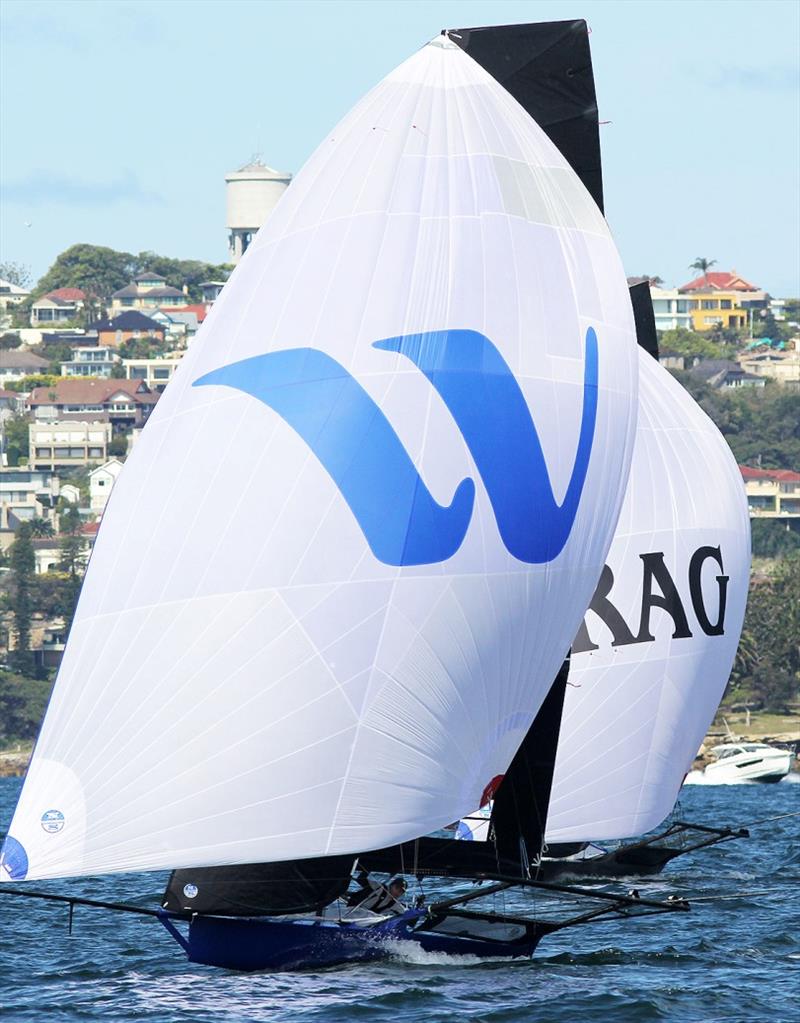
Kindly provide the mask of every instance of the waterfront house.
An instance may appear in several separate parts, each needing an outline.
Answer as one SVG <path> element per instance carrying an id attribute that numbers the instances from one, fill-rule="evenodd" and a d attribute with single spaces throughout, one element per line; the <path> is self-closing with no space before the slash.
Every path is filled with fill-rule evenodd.
<path id="1" fill-rule="evenodd" d="M 57 324 L 77 319 L 85 305 L 86 295 L 81 289 L 65 287 L 50 292 L 34 302 L 31 307 L 31 313 L 30 324 L 34 328 L 49 324 Z"/>
<path id="2" fill-rule="evenodd" d="M 12 381 L 19 381 L 31 375 L 47 373 L 50 363 L 45 359 L 31 353 L 25 349 L 0 349 L 0 387 Z"/>
<path id="3" fill-rule="evenodd" d="M 119 363 L 120 358 L 111 347 L 89 346 L 81 346 L 72 349 L 70 360 L 61 363 L 61 375 L 66 377 L 83 376 L 110 378 L 115 364 Z"/>
<path id="4" fill-rule="evenodd" d="M 161 307 L 181 306 L 186 302 L 187 288 L 181 290 L 167 285 L 165 277 L 152 272 L 146 271 L 136 276 L 133 282 L 113 293 L 111 297 L 111 316 L 129 310 L 149 311 Z"/>
<path id="5" fill-rule="evenodd" d="M 29 425 L 30 464 L 33 469 L 47 469 L 51 471 L 78 466 L 85 466 L 107 460 L 109 443 L 112 437 L 112 427 L 111 422 L 70 420 L 35 422 Z"/>
<path id="6" fill-rule="evenodd" d="M 736 362 L 729 360 L 704 359 L 698 362 L 689 370 L 692 374 L 716 389 L 729 389 L 747 387 L 763 388 L 766 382 L 764 378 L 747 372 Z"/>
<path id="7" fill-rule="evenodd" d="M 136 380 L 143 381 L 153 391 L 161 393 L 172 378 L 180 362 L 182 353 L 172 353 L 161 358 L 145 359 L 122 359 L 126 375 L 129 380 Z"/>
<path id="8" fill-rule="evenodd" d="M 141 380 L 106 379 L 90 378 L 84 379 L 75 378 L 55 381 L 51 386 L 34 388 L 26 403 L 36 422 L 60 421 L 93 421 L 110 423 L 116 431 L 127 431 L 132 427 L 141 427 L 147 419 L 159 397 Z"/>
<path id="9" fill-rule="evenodd" d="M 769 518 L 783 520 L 787 527 L 800 529 L 800 473 L 789 470 L 764 469 L 741 465 L 739 466 L 745 485 L 749 510 L 751 518 Z"/>
<path id="10" fill-rule="evenodd" d="M 166 331 L 163 325 L 140 312 L 134 310 L 122 313 L 115 317 L 98 321 L 90 325 L 90 329 L 97 332 L 99 345 L 117 348 L 131 339 L 146 338 L 152 338 L 163 343 Z"/>
<path id="11" fill-rule="evenodd" d="M 90 511 L 97 516 L 101 516 L 108 500 L 115 482 L 123 468 L 123 463 L 116 458 L 112 458 L 88 472 L 90 497 Z"/>

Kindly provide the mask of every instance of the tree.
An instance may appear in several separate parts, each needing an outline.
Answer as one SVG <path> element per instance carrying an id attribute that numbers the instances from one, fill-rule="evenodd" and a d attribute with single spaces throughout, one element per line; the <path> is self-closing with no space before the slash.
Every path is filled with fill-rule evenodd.
<path id="1" fill-rule="evenodd" d="M 3 443 L 2 447 L 7 457 L 9 467 L 18 466 L 22 458 L 27 460 L 29 456 L 29 420 L 25 414 L 15 414 L 5 420 L 2 426 Z"/>
<path id="2" fill-rule="evenodd" d="M 4 332 L 0 337 L 0 349 L 8 350 L 18 348 L 21 344 L 21 338 L 19 334 L 11 332 Z"/>
<path id="3" fill-rule="evenodd" d="M 110 457 L 123 458 L 128 454 L 129 434 L 123 433 L 119 433 L 112 438 L 108 445 L 108 454 Z"/>
<path id="4" fill-rule="evenodd" d="M 709 336 L 683 328 L 676 328 L 659 332 L 659 351 L 715 359 L 729 357 L 735 354 L 735 347 L 722 345 L 717 340 L 711 340 Z"/>
<path id="5" fill-rule="evenodd" d="M 15 648 L 9 658 L 15 667 L 24 674 L 33 675 L 34 663 L 30 647 L 30 631 L 33 608 L 32 603 L 32 591 L 35 574 L 35 555 L 31 540 L 32 532 L 30 524 L 24 522 L 19 525 L 14 542 L 10 548 L 9 561 L 11 572 L 11 586 L 8 598 L 13 617 L 15 638 Z"/>
<path id="6" fill-rule="evenodd" d="M 110 248 L 86 244 L 76 244 L 59 254 L 54 263 L 36 285 L 31 297 L 37 298 L 58 288 L 73 287 L 81 289 L 88 295 L 106 298 L 129 282 L 136 273 L 136 259 L 131 253 L 118 252 Z"/>
<path id="7" fill-rule="evenodd" d="M 84 569 L 84 558 L 85 542 L 80 533 L 82 521 L 77 507 L 70 504 L 60 518 L 62 535 L 59 541 L 60 559 L 58 569 L 66 575 L 64 619 L 67 630 L 71 627 L 80 591 Z"/>
<path id="8" fill-rule="evenodd" d="M 30 267 L 22 263 L 11 261 L 0 262 L 0 279 L 22 288 L 27 288 L 32 279 Z"/>
<path id="9" fill-rule="evenodd" d="M 690 269 L 694 269 L 703 274 L 706 285 L 708 284 L 708 279 L 707 275 L 710 268 L 717 263 L 717 260 L 709 260 L 704 257 L 697 257 L 689 266 Z"/>
<path id="10" fill-rule="evenodd" d="M 784 711 L 797 698 L 800 681 L 800 550 L 779 561 L 772 575 L 766 579 L 754 579 L 751 584 L 742 638 L 731 678 L 729 698 L 750 700 L 769 710 Z"/>
<path id="11" fill-rule="evenodd" d="M 30 522 L 31 536 L 34 538 L 48 538 L 54 535 L 53 527 L 50 521 L 40 517 L 34 517 Z"/>
<path id="12" fill-rule="evenodd" d="M 78 287 L 87 295 L 86 311 L 88 317 L 97 317 L 102 300 L 107 300 L 113 292 L 127 285 L 140 272 L 151 271 L 165 278 L 169 286 L 179 288 L 188 285 L 189 301 L 198 301 L 202 298 L 199 284 L 208 279 L 226 280 L 233 268 L 226 264 L 212 264 L 197 260 L 178 260 L 146 251 L 136 255 L 90 244 L 78 244 L 72 246 L 59 255 L 54 263 L 37 284 L 32 295 L 34 299 L 60 287 Z"/>
<path id="13" fill-rule="evenodd" d="M 751 531 L 752 551 L 755 556 L 769 558 L 778 558 L 796 551 L 800 550 L 800 533 L 788 530 L 782 522 L 776 520 L 756 519 L 751 522 Z"/>
<path id="14" fill-rule="evenodd" d="M 0 669 L 0 742 L 7 744 L 13 741 L 27 741 L 35 738 L 43 718 L 53 683 L 46 680 L 32 679 Z"/>

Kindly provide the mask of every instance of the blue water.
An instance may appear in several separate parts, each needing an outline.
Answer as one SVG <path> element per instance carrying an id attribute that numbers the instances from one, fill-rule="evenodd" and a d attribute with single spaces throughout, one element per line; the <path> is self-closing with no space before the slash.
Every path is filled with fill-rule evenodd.
<path id="1" fill-rule="evenodd" d="M 683 1023 L 750 1023 L 796 1021 L 800 988 L 800 898 L 800 816 L 753 827 L 753 837 L 678 859 L 657 880 L 635 883 L 643 896 L 698 895 L 691 912 L 634 921 L 599 923 L 546 937 L 533 960 L 509 963 L 454 960 L 417 952 L 388 961 L 300 974 L 240 975 L 191 965 L 155 919 L 76 908 L 73 935 L 67 933 L 67 907 L 0 896 L 0 1014 L 5 1022 L 36 1021 L 152 1020 L 160 1023 L 394 1021 L 401 1023 L 558 1023 L 668 1020 Z M 800 784 L 684 788 L 681 803 L 682 817 L 713 824 L 744 825 L 774 815 L 800 810 Z M 157 906 L 165 875 L 148 874 L 30 884 L 25 887 Z M 6 830 L 21 782 L 0 778 L 0 834 Z"/>

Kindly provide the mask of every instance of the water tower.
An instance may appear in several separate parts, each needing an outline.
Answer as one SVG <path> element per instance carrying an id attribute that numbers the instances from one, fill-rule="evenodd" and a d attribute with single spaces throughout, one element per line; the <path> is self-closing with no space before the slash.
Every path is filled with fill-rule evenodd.
<path id="1" fill-rule="evenodd" d="M 229 233 L 229 253 L 230 261 L 237 263 L 291 181 L 291 174 L 278 171 L 264 164 L 256 155 L 248 164 L 226 175 L 227 211 L 226 223 Z"/>

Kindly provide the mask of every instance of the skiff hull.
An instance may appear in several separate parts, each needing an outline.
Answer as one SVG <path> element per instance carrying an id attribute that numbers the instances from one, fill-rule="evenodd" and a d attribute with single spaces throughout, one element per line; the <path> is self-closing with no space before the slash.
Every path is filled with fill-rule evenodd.
<path id="1" fill-rule="evenodd" d="M 184 935 L 175 925 L 171 914 L 163 913 L 160 920 L 194 963 L 244 972 L 311 969 L 384 958 L 401 951 L 396 942 L 408 942 L 424 951 L 487 958 L 531 957 L 541 934 L 526 931 L 507 940 L 488 939 L 425 929 L 425 911 L 411 910 L 402 916 L 367 926 L 317 919 L 238 918 L 207 916 L 195 916 L 189 921 L 188 935 Z"/>

